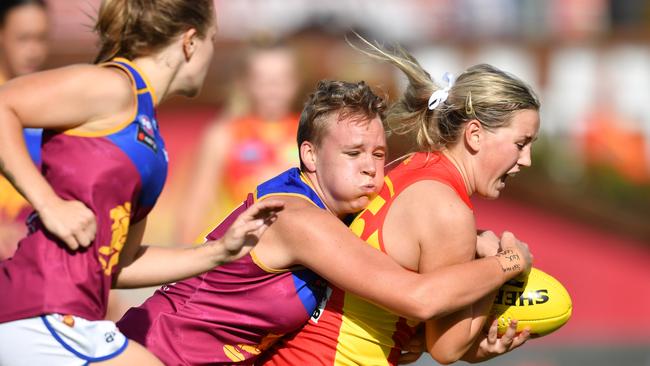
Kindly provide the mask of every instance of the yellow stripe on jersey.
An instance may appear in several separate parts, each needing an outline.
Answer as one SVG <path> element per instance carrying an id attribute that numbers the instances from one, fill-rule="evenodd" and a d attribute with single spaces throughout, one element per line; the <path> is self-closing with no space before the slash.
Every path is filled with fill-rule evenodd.
<path id="1" fill-rule="evenodd" d="M 130 66 L 138 72 L 145 83 L 151 95 L 154 106 L 154 107 L 158 105 L 158 99 L 154 89 L 153 89 L 152 85 L 147 76 L 145 72 L 144 74 L 141 69 L 139 67 L 129 60 L 124 58 L 118 57 L 112 60 L 122 62 L 129 65 Z"/>
<path id="2" fill-rule="evenodd" d="M 250 255 L 252 260 L 259 268 L 268 273 L 282 273 L 290 271 L 290 269 L 276 269 L 268 266 L 263 263 L 256 254 L 254 249 L 250 250 Z"/>
<path id="3" fill-rule="evenodd" d="M 385 176 L 384 180 L 385 184 L 389 190 L 389 193 L 391 198 L 395 195 L 394 190 L 394 186 L 391 179 L 387 176 Z"/>
<path id="4" fill-rule="evenodd" d="M 266 199 L 270 197 L 286 196 L 295 197 L 303 199 L 320 208 L 319 206 L 308 197 L 302 194 L 294 193 L 272 193 L 257 197 L 257 191 L 255 193 L 256 200 L 255 201 Z"/>
<path id="5" fill-rule="evenodd" d="M 366 240 L 367 243 L 373 247 L 378 250 L 381 250 L 381 248 L 379 244 L 379 235 L 378 230 L 375 230 Z"/>
<path id="6" fill-rule="evenodd" d="M 139 103 L 138 96 L 139 92 L 136 88 L 136 80 L 126 67 L 117 63 L 109 62 L 99 65 L 106 67 L 115 67 L 124 71 L 131 80 L 132 84 L 131 87 L 135 101 L 131 117 L 120 123 L 112 127 L 95 131 L 85 131 L 78 128 L 74 128 L 64 131 L 63 134 L 81 137 L 101 137 L 110 135 L 119 131 L 126 127 L 136 119 L 139 108 Z M 124 61 L 124 59 L 120 59 L 120 61 Z"/>
<path id="7" fill-rule="evenodd" d="M 369 204 L 367 208 L 367 210 L 371 212 L 374 215 L 376 215 L 386 202 L 386 200 L 380 196 L 376 196 Z"/>
<path id="8" fill-rule="evenodd" d="M 395 315 L 388 313 L 353 294 L 345 293 L 342 322 L 340 326 L 334 365 L 389 365 L 388 360 L 391 350 L 394 346 L 392 335 L 399 318 Z M 354 314 L 346 313 L 345 309 L 354 309 Z M 347 355 L 351 355 L 354 359 L 350 359 Z"/>

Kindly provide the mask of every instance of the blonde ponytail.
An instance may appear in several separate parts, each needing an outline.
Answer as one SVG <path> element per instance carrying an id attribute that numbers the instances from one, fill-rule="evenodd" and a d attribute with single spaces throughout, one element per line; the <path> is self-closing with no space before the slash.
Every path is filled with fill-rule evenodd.
<path id="1" fill-rule="evenodd" d="M 429 151 L 438 150 L 458 141 L 464 124 L 470 120 L 475 119 L 488 129 L 501 127 L 509 124 L 511 115 L 518 110 L 527 109 L 539 110 L 540 104 L 531 88 L 515 77 L 491 65 L 483 64 L 473 66 L 458 76 L 454 84 L 448 91 L 448 97 L 433 110 L 429 109 L 428 102 L 433 92 L 442 89 L 433 82 L 430 76 L 410 53 L 398 47 L 393 53 L 358 36 L 366 47 L 362 48 L 351 46 L 370 57 L 391 63 L 402 71 L 409 81 L 407 88 L 399 100 L 390 106 L 386 113 L 385 123 L 393 133 L 415 135 L 418 151 Z"/>

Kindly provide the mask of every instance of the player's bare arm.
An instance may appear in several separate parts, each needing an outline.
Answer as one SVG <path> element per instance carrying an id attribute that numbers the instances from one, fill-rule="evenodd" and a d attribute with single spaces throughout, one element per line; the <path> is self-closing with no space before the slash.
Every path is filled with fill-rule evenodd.
<path id="1" fill-rule="evenodd" d="M 384 241 L 388 251 L 402 252 L 417 249 L 419 256 L 416 268 L 411 268 L 422 273 L 427 273 L 446 266 L 468 262 L 474 259 L 476 248 L 476 238 L 475 223 L 472 211 L 448 185 L 435 181 L 422 181 L 412 185 L 399 195 L 391 207 L 385 222 Z M 482 327 L 493 296 L 488 296 L 478 301 L 482 306 L 476 303 L 443 317 L 437 317 L 426 322 L 427 349 L 436 360 L 443 363 L 449 363 L 458 360 L 467 350 Z M 398 232 L 413 232 L 415 237 L 412 243 L 405 244 L 399 243 Z M 481 309 L 477 315 L 477 306 Z"/>
<path id="2" fill-rule="evenodd" d="M 217 266 L 237 259 L 249 253 L 252 248 L 257 244 L 262 235 L 273 223 L 277 218 L 277 214 L 283 209 L 284 204 L 277 200 L 265 200 L 252 205 L 238 217 L 222 238 L 212 241 L 208 241 L 201 245 L 185 248 L 171 247 L 140 246 L 146 223 L 146 219 L 131 226 L 125 247 L 120 255 L 120 271 L 114 284 L 115 288 L 130 288 L 151 286 L 163 283 L 171 283 L 203 273 Z M 156 271 L 162 267 L 166 271 Z"/>
<path id="3" fill-rule="evenodd" d="M 96 225 L 93 213 L 80 202 L 63 200 L 58 197 L 30 160 L 22 135 L 22 128 L 28 127 L 64 130 L 81 126 L 85 123 L 99 119 L 106 115 L 122 110 L 126 121 L 130 103 L 134 105 L 133 99 L 126 99 L 126 93 L 120 92 L 123 88 L 110 88 L 113 84 L 126 82 L 113 72 L 88 65 L 78 65 L 30 75 L 13 80 L 0 89 L 0 168 L 16 188 L 35 208 L 48 230 L 60 238 L 72 249 L 89 245 L 95 235 Z M 100 88 L 92 88 L 93 85 L 104 85 Z"/>
<path id="4" fill-rule="evenodd" d="M 334 216 L 297 198 L 282 198 L 286 204 L 285 210 L 267 234 L 275 237 L 272 247 L 263 241 L 254 251 L 265 264 L 274 268 L 286 268 L 292 265 L 303 265 L 311 269 L 336 286 L 362 297 L 399 315 L 423 321 L 430 318 L 455 311 L 476 301 L 514 276 L 514 272 L 504 271 L 502 261 L 495 257 L 486 258 L 459 265 L 445 267 L 423 275 L 407 271 L 386 255 L 369 246 L 355 235 Z M 519 273 L 531 265 L 524 262 L 524 254 L 516 264 L 520 268 Z M 524 250 L 513 239 L 507 246 L 513 251 Z M 282 258 L 276 261 L 269 260 L 271 251 Z M 436 293 L 449 294 L 444 299 Z M 402 290 L 398 293 L 394 292 L 395 287 Z"/>

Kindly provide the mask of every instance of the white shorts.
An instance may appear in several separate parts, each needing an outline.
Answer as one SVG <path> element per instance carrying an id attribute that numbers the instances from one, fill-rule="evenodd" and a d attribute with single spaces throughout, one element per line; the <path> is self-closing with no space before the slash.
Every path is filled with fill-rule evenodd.
<path id="1" fill-rule="evenodd" d="M 0 366 L 45 365 L 49 366 L 86 365 L 92 362 L 99 362 L 111 359 L 122 353 L 128 345 L 128 340 L 116 327 L 112 321 L 89 321 L 85 319 L 73 316 L 56 314 L 50 314 L 42 316 L 19 320 L 0 324 Z"/>

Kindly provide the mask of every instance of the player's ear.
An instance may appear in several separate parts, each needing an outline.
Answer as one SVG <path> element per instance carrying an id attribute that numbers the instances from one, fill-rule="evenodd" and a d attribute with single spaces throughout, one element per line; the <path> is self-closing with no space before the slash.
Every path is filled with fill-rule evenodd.
<path id="1" fill-rule="evenodd" d="M 463 133 L 463 137 L 465 144 L 470 150 L 472 152 L 478 152 L 480 149 L 481 142 L 485 130 L 479 121 L 474 119 L 466 123 Z"/>
<path id="2" fill-rule="evenodd" d="M 183 33 L 182 37 L 182 41 L 183 51 L 186 61 L 190 60 L 195 51 L 197 46 L 198 34 L 195 28 L 191 28 Z"/>
<path id="3" fill-rule="evenodd" d="M 317 161 L 316 146 L 308 141 L 303 141 L 300 146 L 300 158 L 303 164 L 308 172 L 316 172 L 316 159 Z"/>

